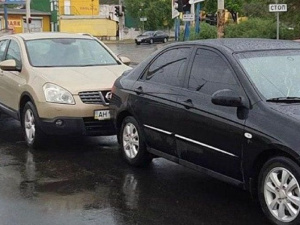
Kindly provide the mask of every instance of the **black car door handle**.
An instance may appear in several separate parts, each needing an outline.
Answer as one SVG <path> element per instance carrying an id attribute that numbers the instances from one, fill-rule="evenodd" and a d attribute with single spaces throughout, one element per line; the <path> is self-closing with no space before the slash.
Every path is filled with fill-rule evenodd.
<path id="1" fill-rule="evenodd" d="M 182 102 L 182 103 L 185 107 L 186 108 L 188 109 L 193 107 L 194 106 L 192 100 L 190 99 L 188 99 Z"/>
<path id="2" fill-rule="evenodd" d="M 143 92 L 143 88 L 141 86 L 137 88 L 136 87 L 135 92 L 138 94 L 142 94 Z"/>

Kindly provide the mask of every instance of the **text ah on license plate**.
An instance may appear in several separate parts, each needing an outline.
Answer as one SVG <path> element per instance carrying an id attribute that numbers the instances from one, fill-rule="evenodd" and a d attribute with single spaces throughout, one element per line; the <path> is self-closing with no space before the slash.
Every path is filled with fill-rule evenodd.
<path id="1" fill-rule="evenodd" d="M 108 110 L 96 110 L 94 114 L 94 119 L 99 120 L 107 120 L 111 118 L 110 111 Z"/>

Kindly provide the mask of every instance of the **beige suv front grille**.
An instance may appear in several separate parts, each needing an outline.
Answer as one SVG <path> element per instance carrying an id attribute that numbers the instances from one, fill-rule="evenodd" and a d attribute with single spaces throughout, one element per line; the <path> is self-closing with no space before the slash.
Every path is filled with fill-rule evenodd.
<path id="1" fill-rule="evenodd" d="M 89 91 L 85 92 L 80 92 L 79 95 L 83 103 L 88 104 L 100 104 L 107 105 L 109 104 L 109 100 L 106 97 L 106 96 L 109 91 Z"/>

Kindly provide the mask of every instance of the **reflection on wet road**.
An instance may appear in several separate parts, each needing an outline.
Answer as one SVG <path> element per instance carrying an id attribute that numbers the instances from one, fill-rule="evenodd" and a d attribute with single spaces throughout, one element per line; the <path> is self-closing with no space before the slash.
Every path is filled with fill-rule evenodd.
<path id="1" fill-rule="evenodd" d="M 155 159 L 152 165 L 148 168 L 132 168 L 122 161 L 119 156 L 116 137 L 76 138 L 48 139 L 47 148 L 34 151 L 27 148 L 24 143 L 20 126 L 18 122 L 2 115 L 0 121 L 0 225 L 61 225 L 102 224 L 106 225 L 159 224 L 169 225 L 180 224 L 205 224 L 209 225 L 218 224 L 267 224 L 257 204 L 251 200 L 249 194 L 233 186 L 223 183 L 191 170 L 161 159 Z"/>

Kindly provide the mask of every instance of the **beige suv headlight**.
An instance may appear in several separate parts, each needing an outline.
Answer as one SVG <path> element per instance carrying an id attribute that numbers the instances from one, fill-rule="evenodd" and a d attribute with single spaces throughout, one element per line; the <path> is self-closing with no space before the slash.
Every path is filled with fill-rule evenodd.
<path id="1" fill-rule="evenodd" d="M 47 102 L 65 104 L 75 104 L 75 101 L 71 93 L 63 88 L 51 83 L 46 83 L 43 87 L 44 94 Z"/>

